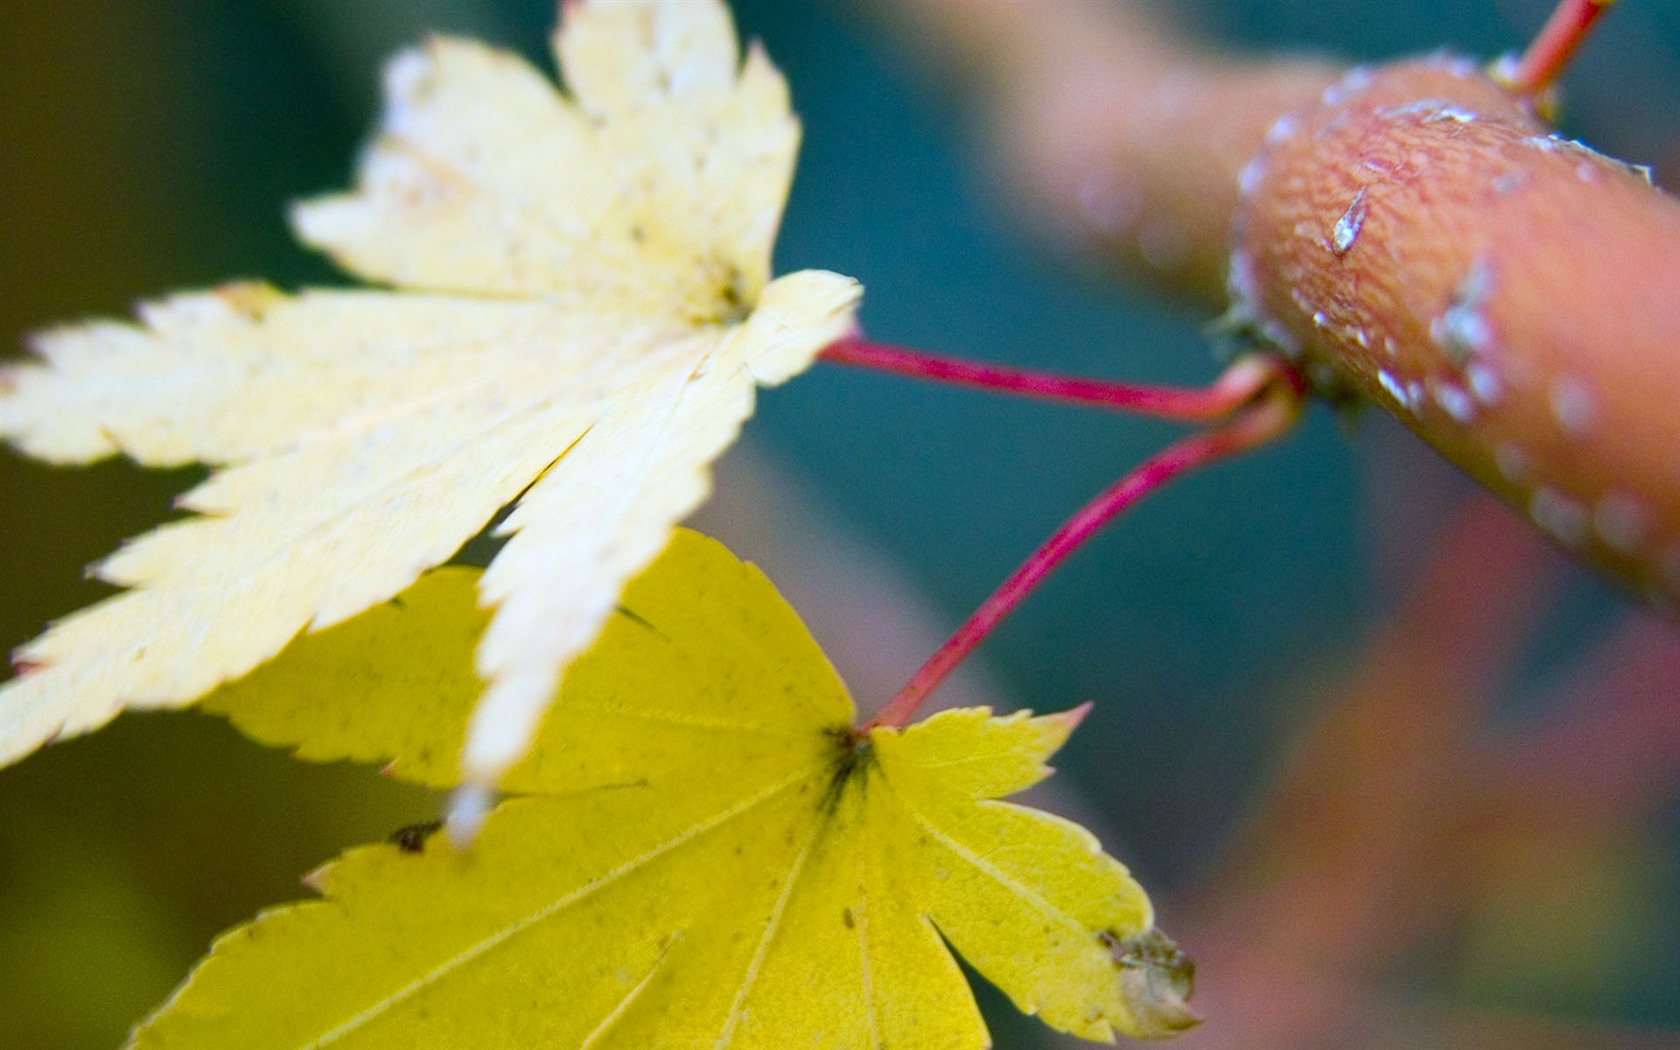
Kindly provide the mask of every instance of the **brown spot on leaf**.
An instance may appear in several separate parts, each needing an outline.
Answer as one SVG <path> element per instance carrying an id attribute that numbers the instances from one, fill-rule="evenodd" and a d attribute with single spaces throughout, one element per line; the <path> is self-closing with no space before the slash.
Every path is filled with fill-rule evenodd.
<path id="1" fill-rule="evenodd" d="M 406 853 L 423 853 L 427 838 L 442 827 L 442 821 L 437 819 L 411 824 L 400 828 L 387 837 L 387 841 L 397 845 L 400 851 Z"/>
<path id="2" fill-rule="evenodd" d="M 1169 938 L 1158 930 L 1151 929 L 1123 938 L 1112 931 L 1104 931 L 1097 936 L 1111 954 L 1119 973 L 1121 993 L 1138 1027 L 1138 1034 L 1145 1037 L 1168 1036 L 1199 1024 L 1202 1018 L 1187 1004 L 1193 992 L 1195 966 L 1193 961 Z"/>

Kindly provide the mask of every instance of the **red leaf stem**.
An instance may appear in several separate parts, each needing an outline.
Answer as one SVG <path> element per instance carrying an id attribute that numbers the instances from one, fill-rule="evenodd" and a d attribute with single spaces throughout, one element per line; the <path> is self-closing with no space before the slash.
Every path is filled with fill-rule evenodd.
<path id="1" fill-rule="evenodd" d="M 1185 388 L 1108 381 L 967 361 L 848 337 L 828 346 L 822 353 L 822 359 L 830 362 L 1029 397 L 1102 407 L 1184 422 L 1204 422 L 1224 417 L 1254 398 L 1276 375 L 1276 365 L 1263 357 L 1240 359 L 1209 387 Z"/>
<path id="2" fill-rule="evenodd" d="M 1614 0 L 1561 0 L 1509 76 L 1508 86 L 1515 94 L 1532 97 L 1546 90 L 1561 74 L 1597 20 Z"/>
<path id="3" fill-rule="evenodd" d="M 1290 381 L 1274 385 L 1272 394 L 1221 427 L 1187 436 L 1138 466 L 1088 503 L 1046 540 L 916 672 L 907 684 L 871 719 L 857 731 L 861 735 L 878 726 L 903 726 L 928 695 L 1026 596 L 1083 543 L 1137 501 L 1182 474 L 1236 454 L 1263 446 L 1287 432 L 1298 417 L 1305 396 L 1292 370 L 1279 371 Z"/>

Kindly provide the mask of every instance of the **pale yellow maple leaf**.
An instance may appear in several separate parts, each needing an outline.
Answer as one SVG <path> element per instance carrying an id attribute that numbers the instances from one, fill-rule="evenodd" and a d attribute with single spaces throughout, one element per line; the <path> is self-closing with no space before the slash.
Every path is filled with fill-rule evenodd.
<path id="1" fill-rule="evenodd" d="M 196 516 L 141 536 L 95 568 L 99 577 L 130 589 L 61 621 L 17 653 L 28 672 L 0 687 L 0 765 L 55 737 L 95 729 L 124 708 L 179 707 L 274 655 L 298 632 L 326 627 L 396 594 L 516 502 L 498 531 L 511 536 L 483 577 L 480 600 L 496 608 L 476 661 L 488 685 L 467 744 L 463 768 L 487 784 L 521 754 L 562 670 L 598 633 L 625 582 L 661 551 L 675 524 L 707 495 L 710 467 L 752 410 L 755 386 L 788 379 L 851 326 L 859 286 L 836 274 L 809 270 L 770 280 L 769 259 L 799 137 L 782 78 L 755 46 L 741 59 L 728 13 L 717 0 L 616 0 L 568 5 L 555 44 L 568 94 L 515 56 L 467 40 L 437 39 L 389 64 L 383 125 L 364 155 L 355 192 L 302 205 L 293 216 L 300 236 L 361 276 L 402 290 L 280 292 L 255 284 L 187 294 L 140 307 L 141 326 L 99 321 L 42 333 L 33 346 L 45 361 L 0 372 L 0 434 L 28 453 L 62 464 L 124 454 L 146 465 L 213 464 L 216 472 L 180 500 Z"/>

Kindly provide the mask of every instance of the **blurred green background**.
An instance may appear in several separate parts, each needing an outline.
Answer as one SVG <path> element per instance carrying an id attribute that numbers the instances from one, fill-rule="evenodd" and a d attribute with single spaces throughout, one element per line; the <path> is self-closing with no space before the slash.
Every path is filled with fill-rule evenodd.
<path id="1" fill-rule="evenodd" d="M 1189 884 L 1238 824 L 1286 742 L 1313 715 L 1311 683 L 1346 661 L 1427 549 L 1461 483 L 1379 418 L 1349 426 L 1318 410 L 1286 446 L 1191 479 L 1146 504 L 1082 554 L 989 642 L 982 659 L 998 692 L 1043 711 L 1095 699 L 1098 708 L 1059 763 L 1106 840 L 1162 895 Z M 288 238 L 284 203 L 345 184 L 356 147 L 373 118 L 381 57 L 433 29 L 487 37 L 544 62 L 549 0 L 28 0 L 8 5 L 0 58 L 0 353 L 21 352 L 23 333 L 62 320 L 127 313 L 136 299 L 246 276 L 290 286 L 343 280 Z M 18 1047 L 108 1046 L 179 981 L 217 933 L 264 907 L 305 895 L 296 878 L 345 847 L 433 814 L 437 800 L 352 767 L 306 767 L 244 742 L 218 721 L 191 714 L 125 716 L 100 733 L 55 746 L 0 774 L 0 1039 Z M 807 134 L 777 269 L 818 266 L 858 276 L 867 287 L 863 323 L 874 337 L 934 351 L 1140 380 L 1199 383 L 1216 373 L 1194 315 L 1058 257 L 1013 215 L 949 100 L 930 88 L 864 13 L 841 4 L 753 0 L 735 4 L 744 35 L 761 37 L 789 78 Z M 796 478 L 825 518 L 900 573 L 942 624 L 955 623 L 1067 513 L 1176 432 L 1165 426 L 820 368 L 763 398 L 752 442 Z M 1523 937 L 1419 965 L 1413 989 L 1532 1011 L 1680 1028 L 1680 899 L 1673 807 L 1644 829 L 1635 869 L 1589 887 L 1614 922 L 1639 931 L 1612 967 L 1570 968 L 1568 947 L 1537 959 Z M 163 517 L 193 473 L 145 473 L 120 463 L 60 472 L 0 452 L 0 645 L 13 646 L 103 592 L 80 568 Z M 1165 6 L 1200 32 L 1238 44 L 1377 58 L 1447 45 L 1484 55 L 1521 45 L 1545 13 L 1539 1 L 1198 0 Z M 1680 144 L 1680 16 L 1673 5 L 1625 0 L 1571 76 L 1571 131 L 1633 161 L 1662 163 Z M 1512 687 L 1512 713 L 1604 634 L 1620 600 L 1577 573 Z M 1000 1017 L 1000 1046 L 1035 1038 L 1031 1025 Z"/>

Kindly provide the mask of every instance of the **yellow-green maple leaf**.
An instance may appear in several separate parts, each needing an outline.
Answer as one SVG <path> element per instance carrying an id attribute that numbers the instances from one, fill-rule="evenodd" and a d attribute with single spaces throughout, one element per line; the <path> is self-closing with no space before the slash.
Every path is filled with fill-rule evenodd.
<path id="1" fill-rule="evenodd" d="M 563 668 L 597 635 L 624 583 L 662 549 L 673 525 L 705 497 L 712 462 L 752 410 L 755 385 L 786 380 L 849 327 L 859 288 L 847 278 L 811 270 L 770 280 L 769 257 L 799 138 L 783 80 L 756 47 L 741 62 L 729 16 L 718 0 L 621 0 L 570 5 L 555 41 L 569 96 L 515 56 L 467 40 L 439 39 L 390 63 L 384 123 L 363 159 L 356 192 L 303 205 L 294 215 L 299 234 L 358 274 L 403 291 L 310 291 L 293 297 L 256 284 L 183 295 L 140 307 L 141 326 L 102 321 L 43 333 L 33 345 L 45 361 L 0 372 L 0 435 L 27 453 L 66 464 L 123 453 L 144 464 L 212 463 L 214 474 L 180 501 L 198 515 L 142 536 L 96 567 L 99 577 L 130 589 L 59 622 L 17 654 L 29 673 L 0 687 L 0 765 L 52 738 L 97 728 L 125 707 L 180 707 L 279 652 L 298 632 L 332 625 L 396 594 L 516 502 L 500 531 L 511 536 L 479 583 L 481 600 L 496 609 L 476 656 L 486 689 L 466 759 L 477 780 L 489 781 L 520 754 Z"/>
<path id="2" fill-rule="evenodd" d="M 507 778 L 527 795 L 502 804 L 466 854 L 438 840 L 358 848 L 312 877 L 325 900 L 273 910 L 222 937 L 189 981 L 134 1036 L 137 1046 L 235 1046 L 978 1047 L 988 1038 L 948 944 L 1024 1009 L 1085 1038 L 1168 1034 L 1191 1023 L 1182 960 L 1154 930 L 1145 892 L 1080 826 L 997 799 L 1037 782 L 1080 714 L 993 717 L 984 708 L 947 711 L 906 729 L 879 728 L 857 739 L 852 701 L 817 646 L 765 578 L 712 541 L 679 530 L 670 548 L 633 584 L 599 641 L 574 665 L 529 754 Z M 427 576 L 401 599 L 308 640 L 206 701 L 256 738 L 299 746 L 311 758 L 393 758 L 395 775 L 447 786 L 472 697 L 469 649 L 483 618 L 472 605 L 472 571 L 449 568 Z"/>

